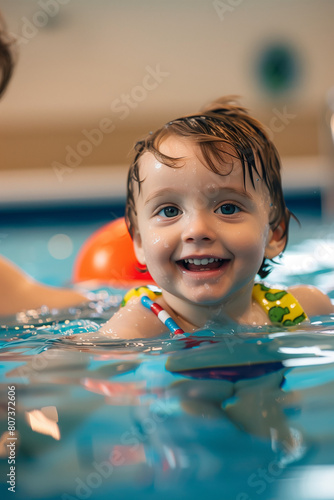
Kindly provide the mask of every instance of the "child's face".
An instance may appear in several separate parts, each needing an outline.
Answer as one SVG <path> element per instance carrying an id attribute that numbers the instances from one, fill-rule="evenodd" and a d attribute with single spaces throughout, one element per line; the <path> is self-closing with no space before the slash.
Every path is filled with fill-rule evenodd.
<path id="1" fill-rule="evenodd" d="M 283 248 L 276 248 L 276 240 L 269 224 L 271 202 L 265 184 L 255 176 L 255 190 L 247 176 L 245 189 L 241 164 L 236 159 L 230 174 L 225 176 L 216 174 L 202 164 L 199 147 L 189 140 L 171 135 L 160 145 L 160 152 L 172 157 L 183 157 L 179 167 L 173 168 L 160 163 L 151 153 L 145 153 L 141 159 L 140 167 L 141 189 L 136 201 L 137 215 L 137 227 L 134 237 L 134 244 L 138 260 L 147 267 L 153 278 L 167 296 L 202 305 L 217 305 L 230 300 L 245 291 L 251 292 L 254 278 L 262 263 L 264 255 L 271 258 L 277 255 Z M 228 172 L 232 165 L 227 165 Z"/>

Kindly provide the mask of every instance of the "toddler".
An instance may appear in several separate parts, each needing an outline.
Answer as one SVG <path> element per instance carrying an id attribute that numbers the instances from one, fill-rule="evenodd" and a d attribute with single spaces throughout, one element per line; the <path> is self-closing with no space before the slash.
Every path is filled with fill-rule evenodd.
<path id="1" fill-rule="evenodd" d="M 184 331 L 191 332 L 202 327 L 211 319 L 223 325 L 232 322 L 254 325 L 272 324 L 295 325 L 311 316 L 331 313 L 334 309 L 329 298 L 316 288 L 305 286 L 296 286 L 289 290 L 271 290 L 263 284 L 255 284 L 256 275 L 263 279 L 269 274 L 272 260 L 284 251 L 287 241 L 290 213 L 286 206 L 282 192 L 279 156 L 262 125 L 229 98 L 223 98 L 208 106 L 199 113 L 176 119 L 137 143 L 135 147 L 136 155 L 128 173 L 128 193 L 126 207 L 126 220 L 138 261 L 145 265 L 162 292 L 152 297 L 176 322 Z M 139 297 L 130 292 L 124 306 L 102 328 L 101 333 L 108 336 L 128 338 L 154 336 L 166 332 L 166 326 L 151 312 L 144 309 Z"/>
<path id="2" fill-rule="evenodd" d="M 334 308 L 329 298 L 315 287 L 296 286 L 286 290 L 271 289 L 255 280 L 257 275 L 263 279 L 270 273 L 272 260 L 283 252 L 287 243 L 290 213 L 286 206 L 282 192 L 279 155 L 263 126 L 230 98 L 222 98 L 208 106 L 199 113 L 179 118 L 168 123 L 136 144 L 135 156 L 128 173 L 128 190 L 125 218 L 138 261 L 146 266 L 159 289 L 144 289 L 144 293 L 150 296 L 185 332 L 193 332 L 212 320 L 222 325 L 234 323 L 251 325 L 280 324 L 287 326 L 298 324 L 312 316 L 332 313 Z M 155 336 L 167 332 L 166 324 L 143 305 L 139 296 L 134 290 L 125 297 L 124 306 L 100 329 L 100 334 L 112 338 L 138 338 Z M 71 305 L 86 299 L 75 291 L 53 289 L 28 280 L 16 270 L 15 280 L 11 279 L 13 270 L 11 263 L 3 262 L 2 276 L 7 276 L 5 304 L 0 305 L 1 313 L 9 306 L 11 291 L 16 290 L 15 304 L 25 308 L 46 304 L 52 307 Z"/>

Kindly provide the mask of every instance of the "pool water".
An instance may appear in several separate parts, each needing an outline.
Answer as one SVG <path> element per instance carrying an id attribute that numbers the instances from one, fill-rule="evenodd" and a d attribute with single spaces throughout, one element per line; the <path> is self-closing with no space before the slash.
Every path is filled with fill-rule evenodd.
<path id="1" fill-rule="evenodd" d="M 44 308 L 5 319 L 0 330 L 1 415 L 0 448 L 1 498 L 38 499 L 185 499 L 249 500 L 253 499 L 298 500 L 334 499 L 334 317 L 313 317 L 311 323 L 288 329 L 263 327 L 253 328 L 232 326 L 227 330 L 213 324 L 184 339 L 172 339 L 168 334 L 157 339 L 126 341 L 100 341 L 92 344 L 65 340 L 69 335 L 94 332 L 117 308 L 124 291 L 104 287 L 93 292 L 87 307 L 51 312 Z M 298 233 L 302 243 L 292 237 L 285 257 L 267 281 L 285 285 L 300 282 L 318 285 L 334 299 L 334 225 L 313 222 Z"/>

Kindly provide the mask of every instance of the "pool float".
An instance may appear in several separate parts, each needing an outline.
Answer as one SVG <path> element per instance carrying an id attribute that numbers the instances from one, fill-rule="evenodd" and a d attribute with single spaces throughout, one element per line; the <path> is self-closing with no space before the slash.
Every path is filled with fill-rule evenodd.
<path id="1" fill-rule="evenodd" d="M 137 284 L 153 284 L 154 282 L 150 275 L 137 260 L 134 251 L 132 241 L 127 229 L 124 218 L 120 218 L 107 224 L 92 234 L 84 244 L 81 249 L 74 264 L 73 277 L 73 283 L 92 281 L 100 283 L 122 288 L 129 288 Z"/>
<path id="2" fill-rule="evenodd" d="M 285 290 L 270 288 L 262 283 L 255 283 L 253 290 L 253 297 L 268 315 L 270 320 L 274 324 L 280 324 L 287 327 L 296 325 L 308 319 L 300 304 L 299 303 L 292 294 Z"/>

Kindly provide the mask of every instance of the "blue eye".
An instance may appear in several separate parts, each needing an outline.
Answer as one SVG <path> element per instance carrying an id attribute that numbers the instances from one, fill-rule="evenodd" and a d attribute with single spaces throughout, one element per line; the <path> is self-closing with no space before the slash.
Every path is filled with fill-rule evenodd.
<path id="1" fill-rule="evenodd" d="M 178 216 L 180 214 L 180 210 L 176 207 L 172 206 L 167 206 L 165 207 L 159 211 L 158 215 L 164 217 L 170 218 Z"/>
<path id="2" fill-rule="evenodd" d="M 216 211 L 216 213 L 219 213 L 223 215 L 232 215 L 237 213 L 240 212 L 240 208 L 234 204 L 228 203 L 221 205 Z"/>

